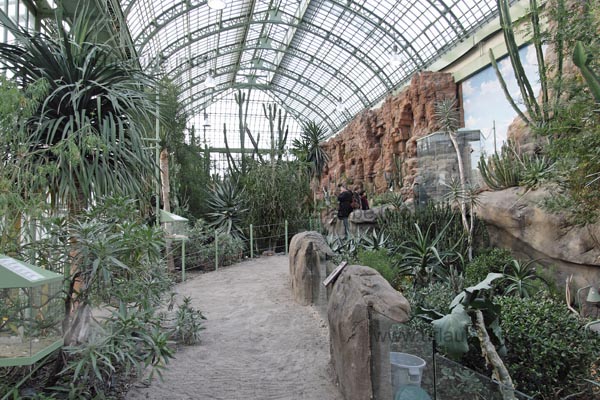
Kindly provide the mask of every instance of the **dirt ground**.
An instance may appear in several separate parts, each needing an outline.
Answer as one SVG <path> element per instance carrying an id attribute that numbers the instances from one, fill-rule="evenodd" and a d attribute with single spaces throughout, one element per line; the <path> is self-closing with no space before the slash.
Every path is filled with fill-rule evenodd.
<path id="1" fill-rule="evenodd" d="M 180 348 L 164 373 L 164 381 L 154 380 L 149 387 L 136 386 L 127 394 L 127 399 L 209 399 L 240 400 L 245 399 L 334 400 L 343 399 L 333 381 L 329 355 L 328 332 L 326 323 L 314 308 L 301 306 L 293 302 L 290 289 L 287 256 L 276 255 L 247 261 L 212 272 L 191 277 L 184 283 L 177 286 L 178 299 L 190 295 L 194 307 L 202 310 L 207 319 L 200 344 Z"/>

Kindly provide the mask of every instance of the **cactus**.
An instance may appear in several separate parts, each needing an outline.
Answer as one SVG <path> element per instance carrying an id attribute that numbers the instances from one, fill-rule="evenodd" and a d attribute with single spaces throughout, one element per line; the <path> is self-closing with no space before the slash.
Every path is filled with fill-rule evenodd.
<path id="1" fill-rule="evenodd" d="M 492 49 L 489 50 L 490 60 L 502 88 L 508 101 L 516 112 L 527 125 L 538 127 L 544 126 L 549 121 L 550 117 L 555 112 L 549 112 L 556 110 L 561 90 L 562 72 L 563 45 L 562 40 L 556 40 L 555 47 L 558 60 L 556 68 L 557 85 L 554 91 L 554 97 L 552 107 L 548 89 L 548 70 L 544 60 L 542 48 L 542 37 L 539 19 L 539 8 L 536 0 L 530 0 L 530 22 L 532 33 L 532 44 L 535 49 L 538 65 L 538 71 L 541 88 L 541 104 L 539 103 L 524 69 L 519 56 L 519 51 L 514 34 L 515 28 L 510 16 L 508 0 L 496 0 L 499 12 L 499 16 L 509 57 L 522 98 L 528 115 L 521 111 L 507 89 L 506 83 L 500 72 Z M 564 11 L 564 0 L 558 0 L 557 7 Z M 564 19 L 557 20 L 559 30 L 563 28 Z"/>
<path id="2" fill-rule="evenodd" d="M 278 161 L 281 161 L 285 149 L 285 145 L 288 135 L 288 128 L 285 124 L 287 119 L 287 110 L 282 119 L 282 113 L 280 108 L 279 110 L 276 104 L 270 104 L 266 107 L 263 103 L 263 112 L 265 117 L 269 122 L 271 141 L 271 149 L 270 156 L 273 163 L 276 157 Z M 278 135 L 277 140 L 275 138 L 275 119 L 278 119 L 277 131 Z"/>
<path id="3" fill-rule="evenodd" d="M 596 73 L 591 69 L 589 65 L 592 60 L 592 55 L 579 40 L 575 46 L 573 54 L 573 62 L 580 70 L 589 87 L 591 92 L 594 97 L 596 102 L 600 102 L 600 79 Z"/>

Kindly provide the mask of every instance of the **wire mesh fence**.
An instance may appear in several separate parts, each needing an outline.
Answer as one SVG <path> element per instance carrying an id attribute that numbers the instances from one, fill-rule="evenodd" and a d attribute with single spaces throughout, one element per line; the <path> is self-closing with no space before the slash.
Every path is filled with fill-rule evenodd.
<path id="1" fill-rule="evenodd" d="M 186 240 L 173 241 L 170 245 L 170 251 L 174 259 L 175 268 L 182 270 L 183 278 L 186 271 L 197 269 L 206 271 L 215 270 L 223 266 L 229 265 L 244 259 L 257 257 L 263 255 L 288 254 L 290 240 L 297 233 L 308 230 L 315 230 L 321 232 L 323 227 L 318 216 L 291 220 L 286 220 L 273 224 L 251 224 L 242 228 L 240 234 L 226 233 L 217 229 L 205 230 L 198 232 L 189 232 Z"/>

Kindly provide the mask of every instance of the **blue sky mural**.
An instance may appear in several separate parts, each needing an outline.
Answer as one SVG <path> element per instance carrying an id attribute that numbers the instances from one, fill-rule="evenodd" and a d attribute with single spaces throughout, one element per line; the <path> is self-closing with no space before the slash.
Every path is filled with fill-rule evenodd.
<path id="1" fill-rule="evenodd" d="M 489 66 L 462 82 L 462 86 L 465 120 L 465 127 L 469 129 L 479 129 L 482 133 L 481 149 L 488 154 L 494 151 L 494 138 L 493 129 L 495 121 L 496 142 L 498 151 L 506 140 L 508 127 L 515 117 L 516 113 L 508 102 L 492 67 Z M 537 70 L 537 61 L 534 46 L 529 45 L 520 49 L 520 56 L 526 73 L 529 78 L 535 93 L 539 92 L 540 85 Z M 499 68 L 510 92 L 518 105 L 524 110 L 520 94 L 509 59 L 505 57 L 498 62 Z"/>

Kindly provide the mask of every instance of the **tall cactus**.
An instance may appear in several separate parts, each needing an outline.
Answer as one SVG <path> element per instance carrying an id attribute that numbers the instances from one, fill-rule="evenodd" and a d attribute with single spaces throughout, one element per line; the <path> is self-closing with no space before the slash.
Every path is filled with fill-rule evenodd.
<path id="1" fill-rule="evenodd" d="M 278 161 L 281 161 L 285 149 L 285 145 L 288 135 L 288 128 L 286 125 L 287 115 L 287 111 L 282 115 L 282 111 L 278 108 L 276 104 L 270 104 L 266 107 L 263 103 L 263 112 L 265 117 L 269 121 L 269 125 L 271 142 L 271 148 L 270 153 L 271 161 L 274 162 L 276 157 Z M 278 136 L 276 140 L 275 135 L 275 120 L 278 119 L 277 132 Z"/>
<path id="2" fill-rule="evenodd" d="M 591 52 L 587 50 L 579 40 L 575 46 L 573 54 L 573 62 L 580 70 L 589 87 L 591 92 L 594 97 L 596 102 L 600 102 L 600 79 L 596 73 L 590 68 L 590 64 L 593 58 Z"/>
<path id="3" fill-rule="evenodd" d="M 539 18 L 539 7 L 536 0 L 529 0 L 530 8 L 529 13 L 532 36 L 531 40 L 535 50 L 538 64 L 538 70 L 541 88 L 541 105 L 538 101 L 537 95 L 533 90 L 532 86 L 526 74 L 519 56 L 519 51 L 514 34 L 515 28 L 511 19 L 509 8 L 509 0 L 496 0 L 501 25 L 508 54 L 523 101 L 528 115 L 522 112 L 509 92 L 506 83 L 499 70 L 493 50 L 489 51 L 490 60 L 507 99 L 511 106 L 526 124 L 530 126 L 539 127 L 546 125 L 558 104 L 561 89 L 560 85 L 562 74 L 563 45 L 561 37 L 556 39 L 555 48 L 559 62 L 556 67 L 556 74 L 558 84 L 553 93 L 554 98 L 551 102 L 548 87 L 548 70 L 545 63 L 542 48 L 542 36 Z M 556 5 L 564 10 L 564 0 L 558 0 Z M 558 29 L 562 29 L 563 20 L 558 20 Z"/>
<path id="4" fill-rule="evenodd" d="M 244 113 L 244 108 L 243 108 L 245 101 L 248 105 L 249 101 L 246 101 L 246 94 L 239 89 L 238 91 L 234 96 L 235 101 L 238 106 L 238 124 L 240 141 L 241 157 L 241 169 L 242 173 L 246 173 L 245 152 L 245 117 L 248 112 Z"/>

